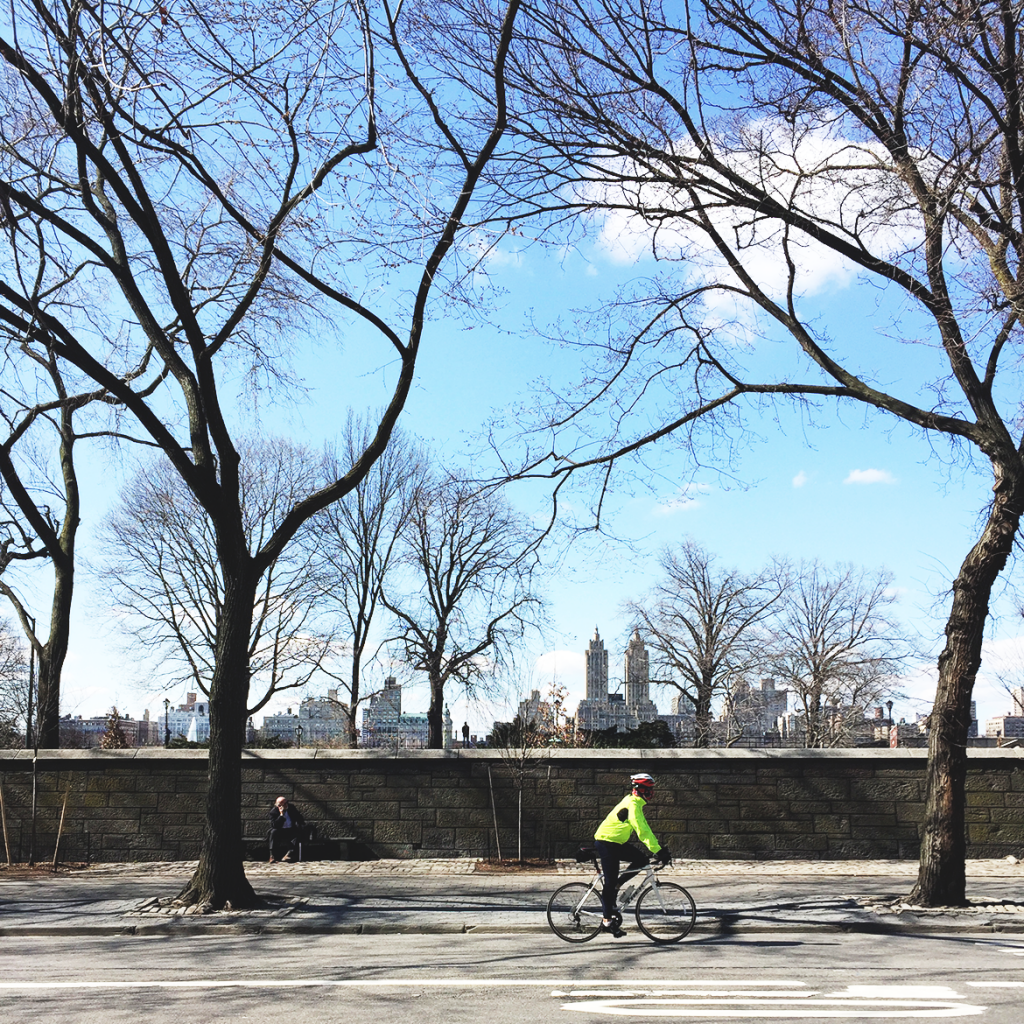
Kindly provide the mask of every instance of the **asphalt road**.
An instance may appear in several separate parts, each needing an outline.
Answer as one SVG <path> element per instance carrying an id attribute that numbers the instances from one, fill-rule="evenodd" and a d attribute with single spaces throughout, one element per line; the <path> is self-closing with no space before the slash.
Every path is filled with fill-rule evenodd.
<path id="1" fill-rule="evenodd" d="M 5 938 L 0 955 L 0 1019 L 7 1024 L 102 1024 L 203 1024 L 226 1021 L 382 1024 L 521 1024 L 555 1020 L 570 1024 L 626 1020 L 903 1020 L 927 1018 L 970 1018 L 984 1024 L 1021 1024 L 1024 1001 L 1024 936 L 983 934 L 872 935 L 818 932 L 728 936 L 700 934 L 678 946 L 657 947 L 632 930 L 624 940 L 603 937 L 576 947 L 545 934 L 477 935 L 379 935 L 299 934 L 70 937 L 22 936 Z"/>

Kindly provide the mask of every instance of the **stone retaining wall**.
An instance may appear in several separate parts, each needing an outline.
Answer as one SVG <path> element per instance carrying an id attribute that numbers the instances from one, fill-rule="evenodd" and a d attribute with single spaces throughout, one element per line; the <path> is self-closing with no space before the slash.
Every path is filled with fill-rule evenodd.
<path id="1" fill-rule="evenodd" d="M 523 856 L 569 856 L 591 836 L 599 820 L 626 791 L 630 772 L 644 770 L 657 776 L 659 790 L 647 814 L 655 831 L 676 856 L 701 858 L 828 859 L 917 858 L 926 755 L 925 750 L 748 751 L 679 749 L 667 751 L 555 751 L 531 759 L 522 784 Z M 412 751 L 389 757 L 372 750 L 247 751 L 243 773 L 244 833 L 255 840 L 265 835 L 266 813 L 276 796 L 285 794 L 330 836 L 355 836 L 355 854 L 368 857 L 496 856 L 494 816 L 504 857 L 516 855 L 518 793 L 509 766 L 497 751 Z M 207 767 L 205 751 L 41 751 L 36 767 L 37 805 L 35 859 L 52 859 L 60 811 L 67 797 L 61 861 L 179 860 L 196 857 L 202 833 Z M 971 750 L 967 812 L 968 856 L 982 858 L 1024 855 L 1024 750 Z M 13 860 L 27 859 L 31 828 L 32 752 L 0 750 L 0 772 L 10 853 Z"/>

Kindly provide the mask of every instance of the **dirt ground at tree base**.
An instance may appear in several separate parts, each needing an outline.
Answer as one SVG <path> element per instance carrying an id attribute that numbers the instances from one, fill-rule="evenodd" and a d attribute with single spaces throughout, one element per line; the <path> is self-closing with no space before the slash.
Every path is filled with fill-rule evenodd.
<path id="1" fill-rule="evenodd" d="M 476 862 L 476 873 L 508 873 L 527 872 L 550 873 L 556 869 L 556 862 L 550 859 L 536 858 L 525 858 L 521 861 L 514 859 L 485 859 Z"/>

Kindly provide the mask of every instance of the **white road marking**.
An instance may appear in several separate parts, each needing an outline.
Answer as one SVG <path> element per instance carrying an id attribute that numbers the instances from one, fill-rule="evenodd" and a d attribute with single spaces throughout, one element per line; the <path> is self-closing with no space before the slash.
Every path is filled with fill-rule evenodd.
<path id="1" fill-rule="evenodd" d="M 730 983 L 721 983 L 717 986 L 695 983 L 678 991 L 662 990 L 637 994 L 639 987 L 615 993 L 596 990 L 595 986 L 577 987 L 564 995 L 579 997 L 562 1005 L 561 1009 L 619 1016 L 693 1018 L 875 1018 L 944 1017 L 981 1014 L 987 1008 L 960 1002 L 964 998 L 949 986 L 877 985 L 851 985 L 844 990 L 827 994 L 812 990 L 798 991 L 791 985 L 788 991 L 742 990 Z"/>
<path id="2" fill-rule="evenodd" d="M 870 1005 L 855 1005 L 849 1000 L 828 1000 L 814 999 L 805 1004 L 774 1007 L 759 1001 L 748 1006 L 723 1006 L 719 1003 L 710 1006 L 706 1001 L 649 999 L 630 1001 L 606 1000 L 564 1004 L 563 1009 L 632 1017 L 721 1018 L 816 1018 L 881 1018 L 885 1019 L 974 1015 L 982 1013 L 987 1008 L 961 1003 L 892 1001 L 876 1001 Z"/>
<path id="3" fill-rule="evenodd" d="M 1024 946 L 999 946 L 994 948 L 996 952 L 1019 956 L 1024 956 Z M 988 942 L 981 942 L 979 941 L 974 944 L 992 948 L 992 943 Z"/>

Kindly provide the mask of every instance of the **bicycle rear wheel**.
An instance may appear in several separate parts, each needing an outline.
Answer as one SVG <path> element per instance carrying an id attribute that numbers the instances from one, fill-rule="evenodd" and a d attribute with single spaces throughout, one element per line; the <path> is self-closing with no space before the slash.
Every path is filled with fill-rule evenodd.
<path id="1" fill-rule="evenodd" d="M 551 895 L 547 907 L 547 918 L 549 925 L 556 935 L 568 942 L 585 942 L 597 935 L 602 924 L 603 908 L 599 895 L 593 886 L 582 882 L 565 884 Z"/>
<path id="2" fill-rule="evenodd" d="M 635 912 L 637 924 L 641 931 L 654 941 L 660 943 L 670 943 L 679 941 L 691 931 L 695 922 L 696 908 L 694 900 L 682 886 L 667 882 L 657 882 L 640 893 Z"/>

